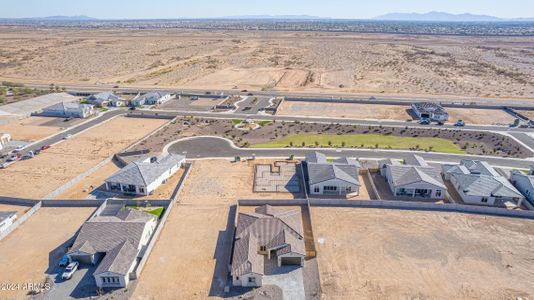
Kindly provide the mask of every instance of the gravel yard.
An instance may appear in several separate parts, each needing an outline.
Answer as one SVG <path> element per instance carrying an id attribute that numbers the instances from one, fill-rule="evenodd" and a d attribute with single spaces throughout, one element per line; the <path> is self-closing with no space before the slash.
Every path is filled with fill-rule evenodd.
<path id="1" fill-rule="evenodd" d="M 0 169 L 0 177 L 4 180 L 0 181 L 0 188 L 3 196 L 39 198 L 46 195 L 78 175 L 86 171 L 111 155 L 120 151 L 165 123 L 165 120 L 149 119 L 137 119 L 118 117 L 110 121 L 92 128 L 67 140 L 53 146 L 34 158 L 27 160 L 19 161 L 5 169 Z"/>
<path id="2" fill-rule="evenodd" d="M 17 283 L 21 284 L 30 283 L 43 283 L 48 273 L 52 271 L 66 250 L 64 243 L 73 237 L 76 232 L 96 208 L 42 208 L 6 238 L 0 242 L 0 266 L 0 283 Z M 0 299 L 25 299 L 28 291 L 20 289 L 12 291 L 0 290 Z"/>
<path id="3" fill-rule="evenodd" d="M 314 232 L 317 246 L 322 294 L 322 299 L 462 299 L 526 299 L 534 297 L 534 289 L 530 282 L 534 269 L 532 261 L 532 241 L 534 237 L 534 221 L 451 213 L 386 210 L 355 208 L 312 208 Z"/>

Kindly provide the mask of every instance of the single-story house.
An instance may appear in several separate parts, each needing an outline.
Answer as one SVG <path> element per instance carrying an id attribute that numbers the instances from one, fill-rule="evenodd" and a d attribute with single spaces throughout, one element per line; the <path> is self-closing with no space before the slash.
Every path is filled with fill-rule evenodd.
<path id="1" fill-rule="evenodd" d="M 359 173 L 360 164 L 357 160 L 350 158 L 343 157 L 329 162 L 324 154 L 319 152 L 313 152 L 307 154 L 305 159 L 309 189 L 309 193 L 313 195 L 358 195 L 360 190 Z"/>
<path id="2" fill-rule="evenodd" d="M 40 115 L 48 116 L 53 117 L 64 117 L 85 118 L 89 117 L 95 114 L 96 112 L 94 105 L 88 104 L 84 104 L 72 102 L 61 102 L 48 107 L 43 109 Z"/>
<path id="3" fill-rule="evenodd" d="M 134 209 L 127 208 L 123 205 L 113 204 L 107 204 L 104 210 L 98 215 L 83 224 L 72 246 L 68 252 L 68 256 L 73 260 L 83 264 L 98 265 L 93 274 L 97 286 L 101 288 L 121 288 L 127 286 L 139 259 L 143 256 L 149 241 L 157 225 L 157 217 L 151 214 Z"/>
<path id="4" fill-rule="evenodd" d="M 0 150 L 4 149 L 7 144 L 11 141 L 11 135 L 8 133 L 0 133 Z"/>
<path id="5" fill-rule="evenodd" d="M 493 206 L 507 206 L 510 202 L 516 205 L 520 203 L 524 198 L 522 194 L 504 177 L 501 175 L 485 161 L 469 160 L 462 160 L 460 165 L 443 165 L 442 168 L 445 179 L 450 181 L 464 202 L 468 204 L 473 204 Z"/>
<path id="6" fill-rule="evenodd" d="M 16 212 L 12 211 L 9 211 L 5 212 L 0 212 L 0 233 L 4 232 L 6 230 L 14 223 L 17 217 L 16 214 Z"/>
<path id="7" fill-rule="evenodd" d="M 152 92 L 142 95 L 140 95 L 131 100 L 131 106 L 138 107 L 136 106 L 149 105 L 155 105 L 164 103 L 168 101 L 173 98 L 173 95 L 170 93 L 158 91 L 154 91 L 156 92 Z"/>
<path id="8" fill-rule="evenodd" d="M 413 111 L 417 116 L 418 118 L 423 119 L 429 119 L 433 121 L 443 122 L 448 121 L 449 115 L 442 106 L 436 103 L 428 102 L 416 102 L 411 105 Z"/>
<path id="9" fill-rule="evenodd" d="M 110 191 L 118 191 L 129 194 L 144 195 L 149 195 L 162 184 L 166 182 L 169 178 L 177 172 L 185 161 L 185 156 L 170 154 L 165 156 L 155 157 L 148 156 L 137 160 L 129 164 L 105 180 L 106 189 Z"/>
<path id="10" fill-rule="evenodd" d="M 299 209 L 288 209 L 265 205 L 255 209 L 254 213 L 239 213 L 236 227 L 231 267 L 231 274 L 234 286 L 253 287 L 262 287 L 262 280 L 265 273 L 265 260 L 276 260 L 277 266 L 290 265 L 303 266 L 306 254 L 301 213 Z"/>
<path id="11" fill-rule="evenodd" d="M 531 166 L 530 170 L 526 174 L 518 170 L 511 170 L 511 179 L 512 183 L 524 196 L 527 199 L 528 203 L 524 203 L 531 209 L 534 209 L 534 166 Z M 519 207 L 522 203 L 518 203 Z"/>
<path id="12" fill-rule="evenodd" d="M 117 107 L 121 106 L 125 106 L 127 105 L 127 101 L 114 94 L 113 92 L 104 92 L 96 94 L 95 94 L 88 97 L 86 99 L 88 103 L 93 104 L 99 107 L 111 106 L 115 106 Z"/>
<path id="13" fill-rule="evenodd" d="M 429 165 L 426 162 L 421 156 L 414 155 L 405 159 L 403 164 L 396 161 L 388 160 L 381 161 L 379 164 L 380 168 L 380 174 L 384 176 L 393 195 L 400 196 L 416 197 L 434 199 L 443 199 L 446 195 L 446 187 L 442 179 L 440 170 Z"/>

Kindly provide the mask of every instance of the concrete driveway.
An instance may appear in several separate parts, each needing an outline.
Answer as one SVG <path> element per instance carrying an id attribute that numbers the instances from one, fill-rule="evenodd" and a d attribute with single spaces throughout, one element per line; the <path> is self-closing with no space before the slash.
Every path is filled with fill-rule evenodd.
<path id="1" fill-rule="evenodd" d="M 296 266 L 287 266 L 277 267 L 277 258 L 269 259 L 265 258 L 265 274 L 262 281 L 263 285 L 275 285 L 282 289 L 283 293 L 283 300 L 298 300 L 305 299 L 303 268 Z"/>
<path id="2" fill-rule="evenodd" d="M 74 274 L 70 280 L 66 280 L 60 279 L 64 268 L 57 266 L 53 275 L 51 275 L 54 285 L 50 291 L 45 295 L 44 299 L 48 299 L 52 300 L 59 299 L 82 299 L 97 296 L 96 289 L 97 289 L 93 274 L 97 266 L 81 266 Z"/>

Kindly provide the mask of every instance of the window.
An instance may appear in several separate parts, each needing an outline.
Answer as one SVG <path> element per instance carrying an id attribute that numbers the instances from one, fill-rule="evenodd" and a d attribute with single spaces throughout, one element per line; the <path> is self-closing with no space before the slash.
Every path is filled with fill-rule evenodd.
<path id="1" fill-rule="evenodd" d="M 486 197 L 482 197 L 481 202 L 483 203 L 487 203 L 488 202 L 488 198 Z"/>
<path id="2" fill-rule="evenodd" d="M 248 280 L 249 283 L 255 283 L 256 282 L 255 277 L 249 277 Z"/>
<path id="3" fill-rule="evenodd" d="M 139 191 L 140 193 L 144 193 L 145 191 L 143 187 L 139 187 Z"/>
<path id="4" fill-rule="evenodd" d="M 351 186 L 347 186 L 346 188 L 346 192 L 351 192 L 352 190 Z"/>
<path id="5" fill-rule="evenodd" d="M 441 197 L 442 193 L 442 191 L 440 190 L 436 190 L 436 194 L 435 192 L 436 197 Z"/>
<path id="6" fill-rule="evenodd" d="M 335 186 L 325 186 L 322 188 L 326 191 L 336 191 L 337 189 L 337 187 Z"/>
<path id="7" fill-rule="evenodd" d="M 317 185 L 316 187 L 315 185 L 314 190 L 315 193 L 319 193 L 320 191 L 320 189 Z"/>
<path id="8" fill-rule="evenodd" d="M 266 246 L 260 246 L 260 251 L 266 251 Z"/>

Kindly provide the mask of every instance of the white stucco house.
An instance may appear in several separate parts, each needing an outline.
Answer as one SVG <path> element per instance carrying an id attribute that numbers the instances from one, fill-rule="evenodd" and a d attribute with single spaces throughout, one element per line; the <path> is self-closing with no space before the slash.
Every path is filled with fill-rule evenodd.
<path id="1" fill-rule="evenodd" d="M 526 199 L 527 201 L 519 203 L 518 202 L 518 206 L 521 206 L 521 204 L 525 204 L 530 210 L 534 209 L 534 166 L 531 166 L 530 170 L 526 174 L 518 170 L 511 170 L 511 181 L 513 185 L 517 188 Z"/>
<path id="2" fill-rule="evenodd" d="M 96 106 L 101 107 L 110 106 L 114 106 L 118 107 L 121 106 L 127 106 L 127 101 L 114 94 L 113 92 L 103 92 L 101 93 L 95 94 L 90 96 L 86 98 L 87 102 Z"/>
<path id="3" fill-rule="evenodd" d="M 174 97 L 171 93 L 159 91 L 155 91 L 142 95 L 140 95 L 131 100 L 131 106 L 136 106 L 134 107 L 145 105 L 156 105 L 164 103 L 172 99 Z"/>
<path id="4" fill-rule="evenodd" d="M 16 214 L 16 212 L 12 211 L 9 211 L 5 212 L 0 212 L 0 233 L 4 232 L 6 230 L 14 223 L 17 217 Z"/>
<path id="5" fill-rule="evenodd" d="M 0 131 L 0 150 L 4 149 L 6 146 L 11 140 L 11 135 L 8 133 L 1 133 Z"/>
<path id="6" fill-rule="evenodd" d="M 361 185 L 359 181 L 359 171 L 360 165 L 358 161 L 350 158 L 340 158 L 332 161 L 328 161 L 325 155 L 319 152 L 307 153 L 305 160 L 309 190 L 310 195 L 358 195 Z"/>
<path id="7" fill-rule="evenodd" d="M 459 165 L 443 165 L 442 168 L 445 179 L 450 181 L 464 202 L 468 204 L 484 205 L 489 206 L 509 206 L 509 203 L 516 205 L 525 198 L 507 179 L 501 175 L 485 161 L 469 160 L 462 160 Z"/>
<path id="8" fill-rule="evenodd" d="M 449 115 L 442 106 L 436 103 L 428 102 L 417 102 L 412 104 L 412 111 L 416 114 L 418 118 L 423 119 L 428 119 L 432 121 L 445 122 L 449 119 Z"/>
<path id="9" fill-rule="evenodd" d="M 170 154 L 165 156 L 155 157 L 148 156 L 137 160 L 129 164 L 105 180 L 106 189 L 110 191 L 117 191 L 128 194 L 139 195 L 149 195 L 178 171 L 185 161 L 185 156 Z"/>
<path id="10" fill-rule="evenodd" d="M 44 108 L 40 114 L 40 115 L 54 117 L 64 117 L 83 118 L 87 118 L 95 114 L 96 114 L 95 106 L 90 104 L 84 104 L 72 102 L 61 102 L 45 108 Z"/>
<path id="11" fill-rule="evenodd" d="M 279 268 L 285 265 L 303 266 L 306 253 L 301 213 L 299 209 L 289 209 L 265 205 L 255 209 L 254 213 L 239 213 L 236 228 L 232 255 L 231 270 L 232 282 L 234 286 L 253 287 L 262 287 L 266 264 L 273 260 Z"/>
<path id="12" fill-rule="evenodd" d="M 397 161 L 385 160 L 379 162 L 380 173 L 386 180 L 391 191 L 394 196 L 400 196 L 417 198 L 442 199 L 446 198 L 446 187 L 441 176 L 441 170 L 430 166 L 426 162 L 421 156 L 414 155 L 404 160 L 403 164 Z"/>
<path id="13" fill-rule="evenodd" d="M 123 205 L 115 204 L 108 204 L 104 210 L 99 215 L 94 217 L 83 224 L 74 242 L 67 255 L 73 260 L 85 265 L 98 265 L 93 274 L 97 286 L 101 288 L 122 288 L 128 285 L 139 259 L 144 255 L 148 243 L 157 225 L 157 216 L 134 209 L 127 208 Z"/>

